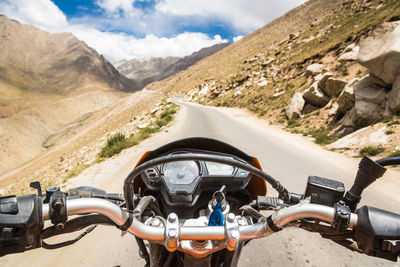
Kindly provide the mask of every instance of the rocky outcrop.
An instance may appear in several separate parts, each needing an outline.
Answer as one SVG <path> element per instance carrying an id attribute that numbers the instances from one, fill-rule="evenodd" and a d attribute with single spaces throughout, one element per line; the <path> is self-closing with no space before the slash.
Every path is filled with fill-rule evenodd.
<path id="1" fill-rule="evenodd" d="M 400 21 L 395 22 L 387 22 L 380 25 L 373 31 L 371 35 L 360 43 L 360 50 L 357 61 L 364 66 L 375 76 L 379 78 L 387 84 L 393 84 L 396 78 L 399 74 L 400 66 Z"/>
<path id="2" fill-rule="evenodd" d="M 310 104 L 315 106 L 322 107 L 326 105 L 329 101 L 330 100 L 328 96 L 325 95 L 318 85 L 318 82 L 314 82 L 311 87 L 305 90 L 303 94 L 303 97 L 306 102 Z"/>
<path id="3" fill-rule="evenodd" d="M 300 117 L 301 115 L 301 113 L 305 104 L 305 101 L 302 93 L 295 93 L 291 99 L 287 107 L 286 108 L 286 114 L 289 120 L 290 119 L 295 119 Z"/>
<path id="4" fill-rule="evenodd" d="M 337 129 L 336 134 L 340 136 L 347 134 L 357 129 L 380 121 L 385 117 L 400 111 L 400 22 L 388 22 L 380 25 L 365 39 L 360 42 L 360 49 L 357 60 L 359 63 L 368 68 L 370 74 L 363 77 L 360 81 L 356 80 L 351 81 L 344 89 L 338 98 L 338 114 L 345 114 L 342 120 L 341 126 Z M 353 50 L 357 47 L 345 48 Z"/>

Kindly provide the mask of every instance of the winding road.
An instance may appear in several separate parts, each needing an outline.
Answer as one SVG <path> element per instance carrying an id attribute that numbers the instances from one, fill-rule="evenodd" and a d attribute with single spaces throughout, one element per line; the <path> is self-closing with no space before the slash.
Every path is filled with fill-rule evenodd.
<path id="1" fill-rule="evenodd" d="M 269 125 L 244 111 L 210 107 L 173 100 L 183 106 L 169 130 L 144 141 L 140 145 L 124 151 L 118 156 L 93 166 L 71 181 L 67 186 L 90 185 L 121 192 L 122 182 L 144 151 L 153 149 L 168 142 L 185 137 L 198 136 L 210 137 L 227 142 L 252 155 L 257 156 L 264 170 L 279 180 L 291 191 L 303 193 L 308 175 L 314 175 L 341 180 L 349 188 L 352 184 L 359 159 L 352 159 L 324 149 L 303 136 L 293 135 L 273 126 Z M 400 264 L 373 258 L 350 251 L 328 240 L 322 239 L 319 234 L 311 233 L 298 229 L 286 229 L 270 237 L 250 242 L 243 250 L 239 266 L 400 266 Z M 73 246 L 51 251 L 40 249 L 17 255 L 10 255 L 0 259 L 0 266 L 77 266 L 142 266 L 145 262 L 138 257 L 137 247 L 133 237 L 128 235 L 121 238 L 119 230 L 100 226 Z M 399 173 L 390 172 L 365 191 L 362 203 L 400 213 L 400 188 Z M 68 235 L 51 241 L 64 240 L 72 236 Z"/>

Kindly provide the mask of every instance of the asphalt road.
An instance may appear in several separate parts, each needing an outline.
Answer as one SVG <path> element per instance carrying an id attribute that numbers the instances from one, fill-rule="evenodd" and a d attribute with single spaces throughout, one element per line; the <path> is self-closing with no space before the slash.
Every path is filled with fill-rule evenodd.
<path id="1" fill-rule="evenodd" d="M 347 189 L 352 184 L 359 159 L 349 159 L 339 154 L 325 150 L 300 136 L 294 136 L 281 130 L 268 126 L 264 122 L 241 112 L 234 112 L 192 104 L 179 102 L 182 107 L 173 126 L 168 131 L 145 141 L 138 146 L 123 152 L 119 156 L 88 169 L 80 176 L 74 179 L 72 183 L 83 185 L 96 185 L 108 190 L 121 190 L 123 180 L 144 151 L 149 150 L 176 139 L 193 136 L 212 137 L 229 143 L 258 158 L 264 170 L 279 180 L 291 191 L 303 193 L 308 175 L 317 175 L 329 178 L 335 178 L 344 182 Z M 400 266 L 391 262 L 373 258 L 350 251 L 328 240 L 322 239 L 318 234 L 306 232 L 300 229 L 286 229 L 272 236 L 251 242 L 244 248 L 239 265 L 244 266 Z M 137 255 L 137 247 L 132 236 L 125 235 L 122 240 L 117 229 L 100 227 L 75 245 L 54 251 L 48 251 L 41 249 L 18 255 L 11 255 L 0 259 L 0 266 L 23 266 L 27 265 L 44 266 L 73 266 L 77 265 L 88 266 L 140 266 L 143 262 Z M 365 191 L 364 203 L 400 213 L 399 183 L 390 172 L 388 176 L 377 182 Z"/>

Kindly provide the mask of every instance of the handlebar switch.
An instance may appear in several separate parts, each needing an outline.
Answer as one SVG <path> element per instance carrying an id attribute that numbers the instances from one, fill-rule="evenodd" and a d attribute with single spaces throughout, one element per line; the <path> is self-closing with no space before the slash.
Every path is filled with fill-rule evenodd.
<path id="1" fill-rule="evenodd" d="M 50 216 L 51 221 L 59 231 L 63 229 L 65 224 L 68 219 L 66 203 L 66 194 L 60 191 L 59 187 L 57 191 L 52 192 L 49 202 L 49 206 Z"/>
<path id="2" fill-rule="evenodd" d="M 332 224 L 333 229 L 337 232 L 342 232 L 346 231 L 349 225 L 350 221 L 351 211 L 349 207 L 345 205 L 344 201 L 340 201 L 334 204 L 334 220 Z"/>
<path id="3" fill-rule="evenodd" d="M 41 245 L 40 233 L 43 228 L 42 213 L 42 202 L 39 196 L 34 195 L 16 197 L 14 196 L 2 197 L 0 203 L 0 256 L 15 253 L 22 252 L 26 250 L 40 247 Z"/>
<path id="4" fill-rule="evenodd" d="M 357 243 L 358 247 L 366 254 L 372 256 L 387 259 L 393 261 L 397 261 L 398 256 L 400 255 L 400 248 L 399 244 L 400 236 L 400 215 L 383 210 L 367 206 L 363 206 L 357 210 L 358 220 L 357 226 L 354 233 L 354 239 Z"/>

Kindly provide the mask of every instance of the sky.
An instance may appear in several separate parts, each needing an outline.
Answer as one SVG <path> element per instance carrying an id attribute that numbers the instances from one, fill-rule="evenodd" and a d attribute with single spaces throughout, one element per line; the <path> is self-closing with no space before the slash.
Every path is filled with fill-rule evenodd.
<path id="1" fill-rule="evenodd" d="M 113 63 L 123 59 L 176 56 L 186 56 L 202 48 L 225 42 L 235 42 L 295 7 L 305 2 L 305 0 L 52 0 L 0 0 L 0 13 L 26 24 L 30 24 L 52 33 L 63 32 L 70 32 L 103 55 Z"/>

